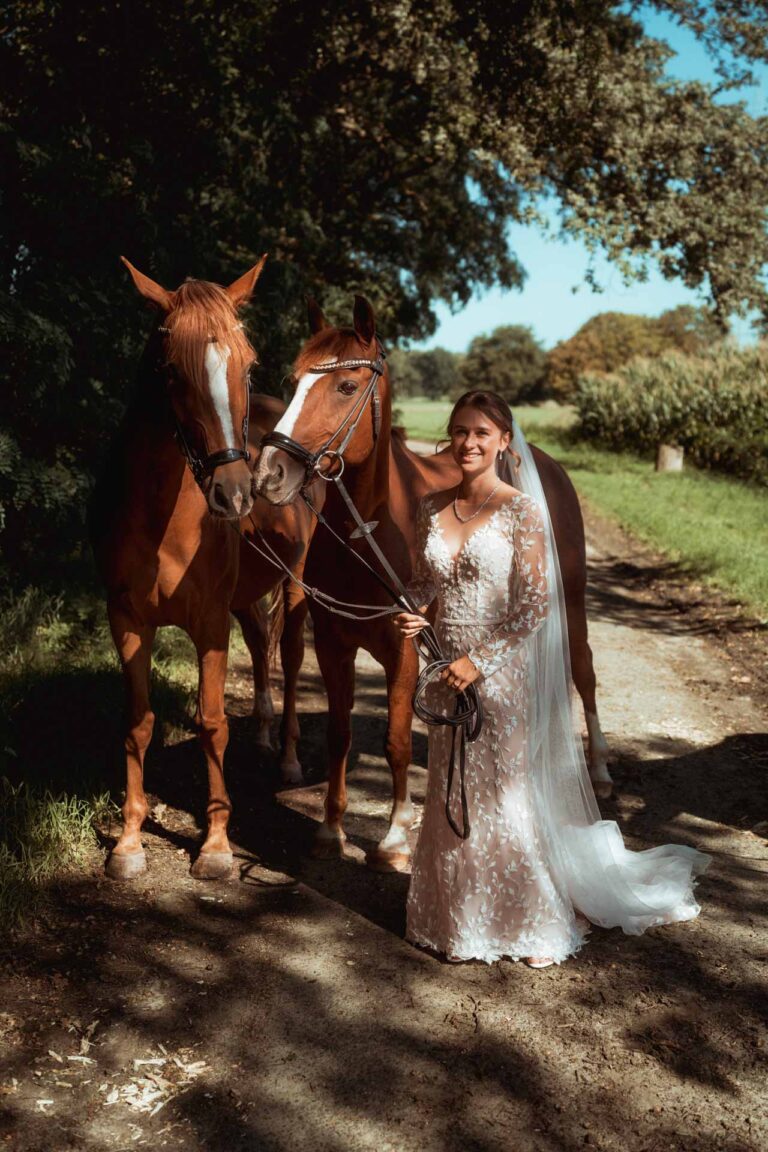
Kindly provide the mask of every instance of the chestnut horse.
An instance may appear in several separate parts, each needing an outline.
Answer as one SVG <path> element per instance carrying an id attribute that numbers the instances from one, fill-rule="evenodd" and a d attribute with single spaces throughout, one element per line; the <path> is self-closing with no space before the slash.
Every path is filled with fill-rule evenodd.
<path id="1" fill-rule="evenodd" d="M 97 486 L 91 506 L 90 529 L 97 563 L 106 586 L 109 623 L 123 670 L 127 702 L 126 764 L 127 780 L 122 833 L 107 862 L 107 874 L 119 880 L 134 877 L 147 867 L 140 832 L 148 810 L 142 770 L 154 723 L 149 697 L 152 641 L 158 627 L 175 624 L 190 635 L 198 655 L 199 677 L 196 724 L 208 767 L 207 835 L 191 871 L 198 880 L 229 877 L 233 859 L 227 833 L 231 805 L 224 782 L 223 761 L 228 738 L 224 693 L 230 626 L 230 604 L 239 614 L 262 686 L 266 675 L 266 643 L 251 601 L 282 584 L 286 574 L 264 559 L 248 556 L 239 582 L 243 544 L 235 528 L 244 516 L 260 522 L 253 505 L 253 478 L 248 463 L 249 369 L 256 356 L 238 320 L 237 309 L 251 297 L 265 258 L 227 289 L 202 281 L 189 281 L 170 293 L 124 261 L 139 292 L 158 309 L 158 317 L 142 357 L 138 386 L 111 450 L 106 473 Z M 306 509 L 273 509 L 259 501 L 271 543 L 289 565 L 302 562 L 311 529 Z M 250 428 L 257 441 L 280 414 L 266 402 L 255 406 L 263 428 Z M 284 772 L 294 780 L 300 771 L 288 741 Z M 265 712 L 265 701 L 256 693 L 257 713 Z"/>
<path id="2" fill-rule="evenodd" d="M 406 868 L 410 857 L 405 834 L 414 817 L 407 784 L 411 753 L 411 699 L 418 673 L 416 646 L 402 639 L 389 617 L 361 623 L 337 616 L 311 604 L 317 655 L 329 698 L 329 782 L 324 818 L 314 847 L 319 856 L 343 853 L 343 815 L 347 804 L 345 776 L 351 736 L 350 719 L 354 696 L 354 659 L 359 646 L 370 652 L 385 670 L 388 701 L 386 755 L 393 777 L 393 803 L 387 835 L 368 856 L 370 866 L 385 870 Z M 425 458 L 410 451 L 399 434 L 392 435 L 390 385 L 385 363 L 378 381 L 378 415 L 374 406 L 358 423 L 344 450 L 344 483 L 364 522 L 376 522 L 374 537 L 402 581 L 407 584 L 415 551 L 415 510 L 421 495 L 457 484 L 461 473 L 447 450 Z M 309 303 L 311 335 L 293 367 L 297 385 L 294 398 L 275 429 L 315 454 L 329 444 L 338 450 L 336 431 L 347 421 L 371 381 L 371 366 L 380 356 L 373 312 L 366 299 L 355 297 L 353 328 L 331 328 L 314 300 Z M 583 524 L 577 496 L 563 468 L 534 446 L 533 451 L 546 494 L 559 553 L 566 602 L 573 678 L 585 706 L 589 732 L 591 773 L 604 795 L 611 787 L 606 765 L 607 749 L 597 718 L 592 654 L 588 644 L 585 605 L 586 563 Z M 328 593 L 368 604 L 392 602 L 373 576 L 321 527 L 312 541 L 306 565 L 306 581 Z M 299 496 L 307 475 L 306 465 L 277 445 L 264 446 L 255 475 L 257 492 L 278 505 L 289 504 Z M 336 485 L 329 481 L 324 514 L 331 527 L 345 539 L 354 523 Z M 376 566 L 365 540 L 355 539 L 350 545 Z M 324 458 L 326 470 L 338 473 L 339 461 L 332 453 Z M 362 365 L 331 371 L 332 362 L 365 361 Z"/>

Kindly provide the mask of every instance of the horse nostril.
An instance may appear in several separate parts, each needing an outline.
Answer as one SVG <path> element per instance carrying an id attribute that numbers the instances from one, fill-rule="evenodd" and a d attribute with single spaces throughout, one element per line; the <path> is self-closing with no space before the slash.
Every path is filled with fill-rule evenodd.
<path id="1" fill-rule="evenodd" d="M 212 494 L 212 503 L 218 508 L 225 511 L 227 507 L 227 501 L 224 489 L 221 483 L 215 483 Z"/>
<path id="2" fill-rule="evenodd" d="M 276 461 L 275 468 L 275 477 L 276 483 L 280 484 L 283 482 L 285 474 L 284 470 L 283 465 Z"/>

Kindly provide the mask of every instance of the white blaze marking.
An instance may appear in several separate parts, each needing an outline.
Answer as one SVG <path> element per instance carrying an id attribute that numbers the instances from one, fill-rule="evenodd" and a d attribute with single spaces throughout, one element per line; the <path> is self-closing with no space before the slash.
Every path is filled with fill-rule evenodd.
<path id="1" fill-rule="evenodd" d="M 208 375 L 210 392 L 216 412 L 220 421 L 226 447 L 231 448 L 236 447 L 230 404 L 229 391 L 227 379 L 227 362 L 230 355 L 230 350 L 229 346 L 212 343 L 207 345 L 205 359 L 205 364 Z"/>
<path id="2" fill-rule="evenodd" d="M 301 378 L 297 386 L 294 396 L 285 412 L 275 427 L 275 431 L 291 436 L 305 401 L 314 383 L 322 378 L 323 374 L 306 373 Z"/>

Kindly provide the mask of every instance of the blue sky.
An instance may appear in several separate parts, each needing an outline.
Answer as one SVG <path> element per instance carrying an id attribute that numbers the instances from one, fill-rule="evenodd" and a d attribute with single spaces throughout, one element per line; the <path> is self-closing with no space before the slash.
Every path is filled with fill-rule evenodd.
<path id="1" fill-rule="evenodd" d="M 700 304 L 703 298 L 677 280 L 667 281 L 650 265 L 648 281 L 626 285 L 616 267 L 598 256 L 594 262 L 597 280 L 604 290 L 597 295 L 583 280 L 590 260 L 584 244 L 545 236 L 537 229 L 516 225 L 509 230 L 510 244 L 528 275 L 521 291 L 506 292 L 495 288 L 473 297 L 465 308 L 453 315 L 445 304 L 437 305 L 438 327 L 431 339 L 413 347 L 427 348 L 439 345 L 453 351 L 464 351 L 473 337 L 503 324 L 522 324 L 530 326 L 546 348 L 571 335 L 590 317 L 605 310 L 655 315 L 683 303 Z M 649 35 L 666 40 L 676 53 L 667 66 L 669 74 L 678 78 L 718 82 L 711 60 L 694 35 L 652 10 L 644 22 Z M 755 69 L 759 84 L 723 95 L 725 100 L 744 100 L 753 116 L 768 114 L 768 68 Z M 747 320 L 735 320 L 733 332 L 740 341 L 752 339 Z"/>

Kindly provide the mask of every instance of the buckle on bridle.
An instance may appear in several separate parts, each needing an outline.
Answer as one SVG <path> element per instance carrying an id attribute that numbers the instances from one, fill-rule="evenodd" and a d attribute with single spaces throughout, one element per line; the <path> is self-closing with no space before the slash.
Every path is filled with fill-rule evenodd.
<path id="1" fill-rule="evenodd" d="M 331 449 L 327 449 L 313 458 L 311 471 L 313 479 L 315 476 L 326 482 L 339 480 L 344 473 L 345 465 L 345 461 L 343 455 L 338 451 Z M 333 473 L 321 470 L 320 463 L 323 458 L 335 458 L 338 462 L 339 466 L 339 470 Z"/>

